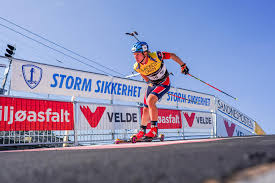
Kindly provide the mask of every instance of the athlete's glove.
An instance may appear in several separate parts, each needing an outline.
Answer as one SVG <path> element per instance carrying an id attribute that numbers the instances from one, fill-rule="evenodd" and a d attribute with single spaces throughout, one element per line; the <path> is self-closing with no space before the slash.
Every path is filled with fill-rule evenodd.
<path id="1" fill-rule="evenodd" d="M 184 75 L 189 74 L 189 69 L 186 65 L 185 62 L 182 66 L 181 64 L 181 73 L 186 74 Z"/>

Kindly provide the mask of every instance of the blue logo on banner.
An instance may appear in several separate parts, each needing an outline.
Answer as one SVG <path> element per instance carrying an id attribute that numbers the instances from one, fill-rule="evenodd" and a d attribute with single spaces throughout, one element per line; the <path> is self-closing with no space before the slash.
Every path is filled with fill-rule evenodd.
<path id="1" fill-rule="evenodd" d="M 27 85 L 32 89 L 34 89 L 40 82 L 42 78 L 42 69 L 40 67 L 33 65 L 28 64 L 26 65 L 22 65 L 22 71 L 24 79 Z"/>

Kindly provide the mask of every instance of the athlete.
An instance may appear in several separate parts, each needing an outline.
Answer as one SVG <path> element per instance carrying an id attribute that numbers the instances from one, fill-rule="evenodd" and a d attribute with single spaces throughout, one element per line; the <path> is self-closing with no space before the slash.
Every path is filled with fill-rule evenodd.
<path id="1" fill-rule="evenodd" d="M 139 139 L 145 136 L 145 138 L 155 138 L 158 134 L 157 121 L 158 123 L 158 110 L 156 106 L 156 102 L 161 99 L 163 95 L 169 91 L 170 87 L 170 83 L 169 74 L 164 63 L 164 59 L 171 59 L 178 63 L 181 68 L 181 72 L 185 75 L 189 73 L 189 70 L 185 63 L 177 56 L 173 53 L 156 51 L 157 52 L 150 52 L 147 42 L 136 42 L 132 48 L 132 52 L 137 62 L 134 65 L 134 70 L 139 73 L 142 77 L 148 84 L 147 90 L 146 90 L 144 98 L 144 105 L 143 112 L 140 129 L 136 135 L 137 139 Z M 147 134 L 146 131 L 147 125 L 151 120 L 151 129 Z"/>

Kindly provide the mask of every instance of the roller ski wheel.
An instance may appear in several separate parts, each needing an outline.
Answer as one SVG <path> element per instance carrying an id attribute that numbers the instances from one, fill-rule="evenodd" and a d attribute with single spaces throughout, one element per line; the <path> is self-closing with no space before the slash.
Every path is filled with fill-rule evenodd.
<path id="1" fill-rule="evenodd" d="M 120 139 L 116 139 L 115 142 L 115 144 L 118 144 L 122 141 Z"/>
<path id="2" fill-rule="evenodd" d="M 160 141 L 163 142 L 164 140 L 164 134 L 160 134 L 159 137 Z"/>
<path id="3" fill-rule="evenodd" d="M 131 143 L 136 143 L 137 141 L 137 137 L 134 135 L 133 137 L 132 135 L 130 139 Z"/>

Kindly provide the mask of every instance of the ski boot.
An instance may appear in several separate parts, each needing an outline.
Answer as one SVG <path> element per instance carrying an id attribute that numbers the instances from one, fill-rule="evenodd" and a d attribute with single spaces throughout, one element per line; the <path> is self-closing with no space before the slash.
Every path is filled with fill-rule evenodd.
<path id="1" fill-rule="evenodd" d="M 154 139 L 158 136 L 158 128 L 156 127 L 152 127 L 150 131 L 145 135 L 145 139 L 149 140 L 147 141 L 152 141 Z"/>
<path id="2" fill-rule="evenodd" d="M 132 143 L 136 143 L 137 141 L 138 140 L 143 138 L 144 136 L 144 131 L 142 130 L 141 129 L 138 133 L 132 136 L 131 136 L 130 140 Z"/>

